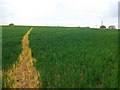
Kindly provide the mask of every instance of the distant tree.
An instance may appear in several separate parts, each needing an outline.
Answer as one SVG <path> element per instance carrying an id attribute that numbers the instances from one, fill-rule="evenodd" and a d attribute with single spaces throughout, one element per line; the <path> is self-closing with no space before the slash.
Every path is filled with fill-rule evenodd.
<path id="1" fill-rule="evenodd" d="M 113 25 L 112 25 L 107 28 L 111 29 L 115 29 L 117 28 Z"/>
<path id="2" fill-rule="evenodd" d="M 106 29 L 106 26 L 103 25 L 99 27 L 102 29 Z"/>
<path id="3" fill-rule="evenodd" d="M 86 28 L 90 28 L 88 25 Z"/>
<path id="4" fill-rule="evenodd" d="M 9 26 L 14 26 L 14 24 L 12 23 L 10 23 Z"/>

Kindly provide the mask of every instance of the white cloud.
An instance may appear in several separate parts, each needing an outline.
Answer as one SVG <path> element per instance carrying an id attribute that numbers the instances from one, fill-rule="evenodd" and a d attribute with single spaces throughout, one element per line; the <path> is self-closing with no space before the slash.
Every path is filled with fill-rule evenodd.
<path id="1" fill-rule="evenodd" d="M 105 24 L 108 25 L 110 24 L 111 25 L 118 22 L 117 17 L 113 17 L 115 18 L 112 17 L 117 15 L 113 13 L 111 13 L 115 11 L 117 7 L 117 4 L 119 0 L 80 0 L 1 0 L 0 3 L 0 13 L 2 13 L 2 15 L 0 15 L 0 19 L 1 19 L 3 24 L 8 24 L 12 22 L 16 24 L 25 25 L 54 25 L 73 26 L 87 26 L 94 27 L 97 25 L 99 26 L 101 22 L 101 20 L 104 20 Z M 111 9 L 114 5 L 115 9 Z M 108 14 L 113 14 L 113 16 L 111 15 Z M 113 11 L 111 10 L 115 10 Z"/>

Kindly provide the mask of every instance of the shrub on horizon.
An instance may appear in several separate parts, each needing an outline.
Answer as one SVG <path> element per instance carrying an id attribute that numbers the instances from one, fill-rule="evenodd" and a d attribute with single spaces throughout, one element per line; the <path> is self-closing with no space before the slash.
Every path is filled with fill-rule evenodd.
<path id="1" fill-rule="evenodd" d="M 103 25 L 99 27 L 102 29 L 106 29 L 106 26 Z"/>
<path id="2" fill-rule="evenodd" d="M 107 28 L 111 29 L 115 29 L 117 28 L 113 25 L 112 25 Z"/>
<path id="3" fill-rule="evenodd" d="M 14 26 L 14 24 L 12 23 L 10 23 L 9 26 Z"/>

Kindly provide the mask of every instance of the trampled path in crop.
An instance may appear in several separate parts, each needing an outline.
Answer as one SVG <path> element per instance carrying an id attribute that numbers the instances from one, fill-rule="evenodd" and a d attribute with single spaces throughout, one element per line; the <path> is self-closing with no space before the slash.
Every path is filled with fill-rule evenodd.
<path id="1" fill-rule="evenodd" d="M 22 42 L 22 46 L 23 50 L 21 54 L 20 55 L 19 60 L 17 64 L 13 65 L 13 69 L 9 71 L 8 76 L 12 79 L 10 80 L 14 80 L 14 84 L 10 87 L 12 88 L 39 88 L 39 84 L 40 84 L 38 80 L 39 74 L 39 73 L 33 65 L 33 62 L 37 60 L 36 59 L 32 57 L 31 53 L 31 49 L 29 48 L 29 44 L 28 35 L 29 35 L 33 28 L 31 28 L 25 35 L 23 38 Z"/>

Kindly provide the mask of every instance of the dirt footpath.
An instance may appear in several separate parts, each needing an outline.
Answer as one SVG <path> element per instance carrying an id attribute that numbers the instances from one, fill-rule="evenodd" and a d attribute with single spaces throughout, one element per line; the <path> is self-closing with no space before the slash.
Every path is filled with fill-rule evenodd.
<path id="1" fill-rule="evenodd" d="M 22 46 L 23 50 L 21 54 L 20 55 L 19 60 L 17 65 L 16 63 L 13 67 L 13 69 L 8 72 L 8 76 L 12 79 L 10 80 L 14 80 L 14 84 L 10 87 L 13 88 L 39 88 L 40 85 L 41 87 L 41 84 L 40 84 L 38 79 L 39 75 L 40 77 L 39 72 L 37 72 L 35 67 L 33 66 L 33 62 L 36 61 L 32 56 L 31 53 L 31 49 L 29 47 L 29 43 L 28 36 L 32 30 L 34 28 L 31 28 L 25 35 L 23 38 L 22 42 Z"/>

